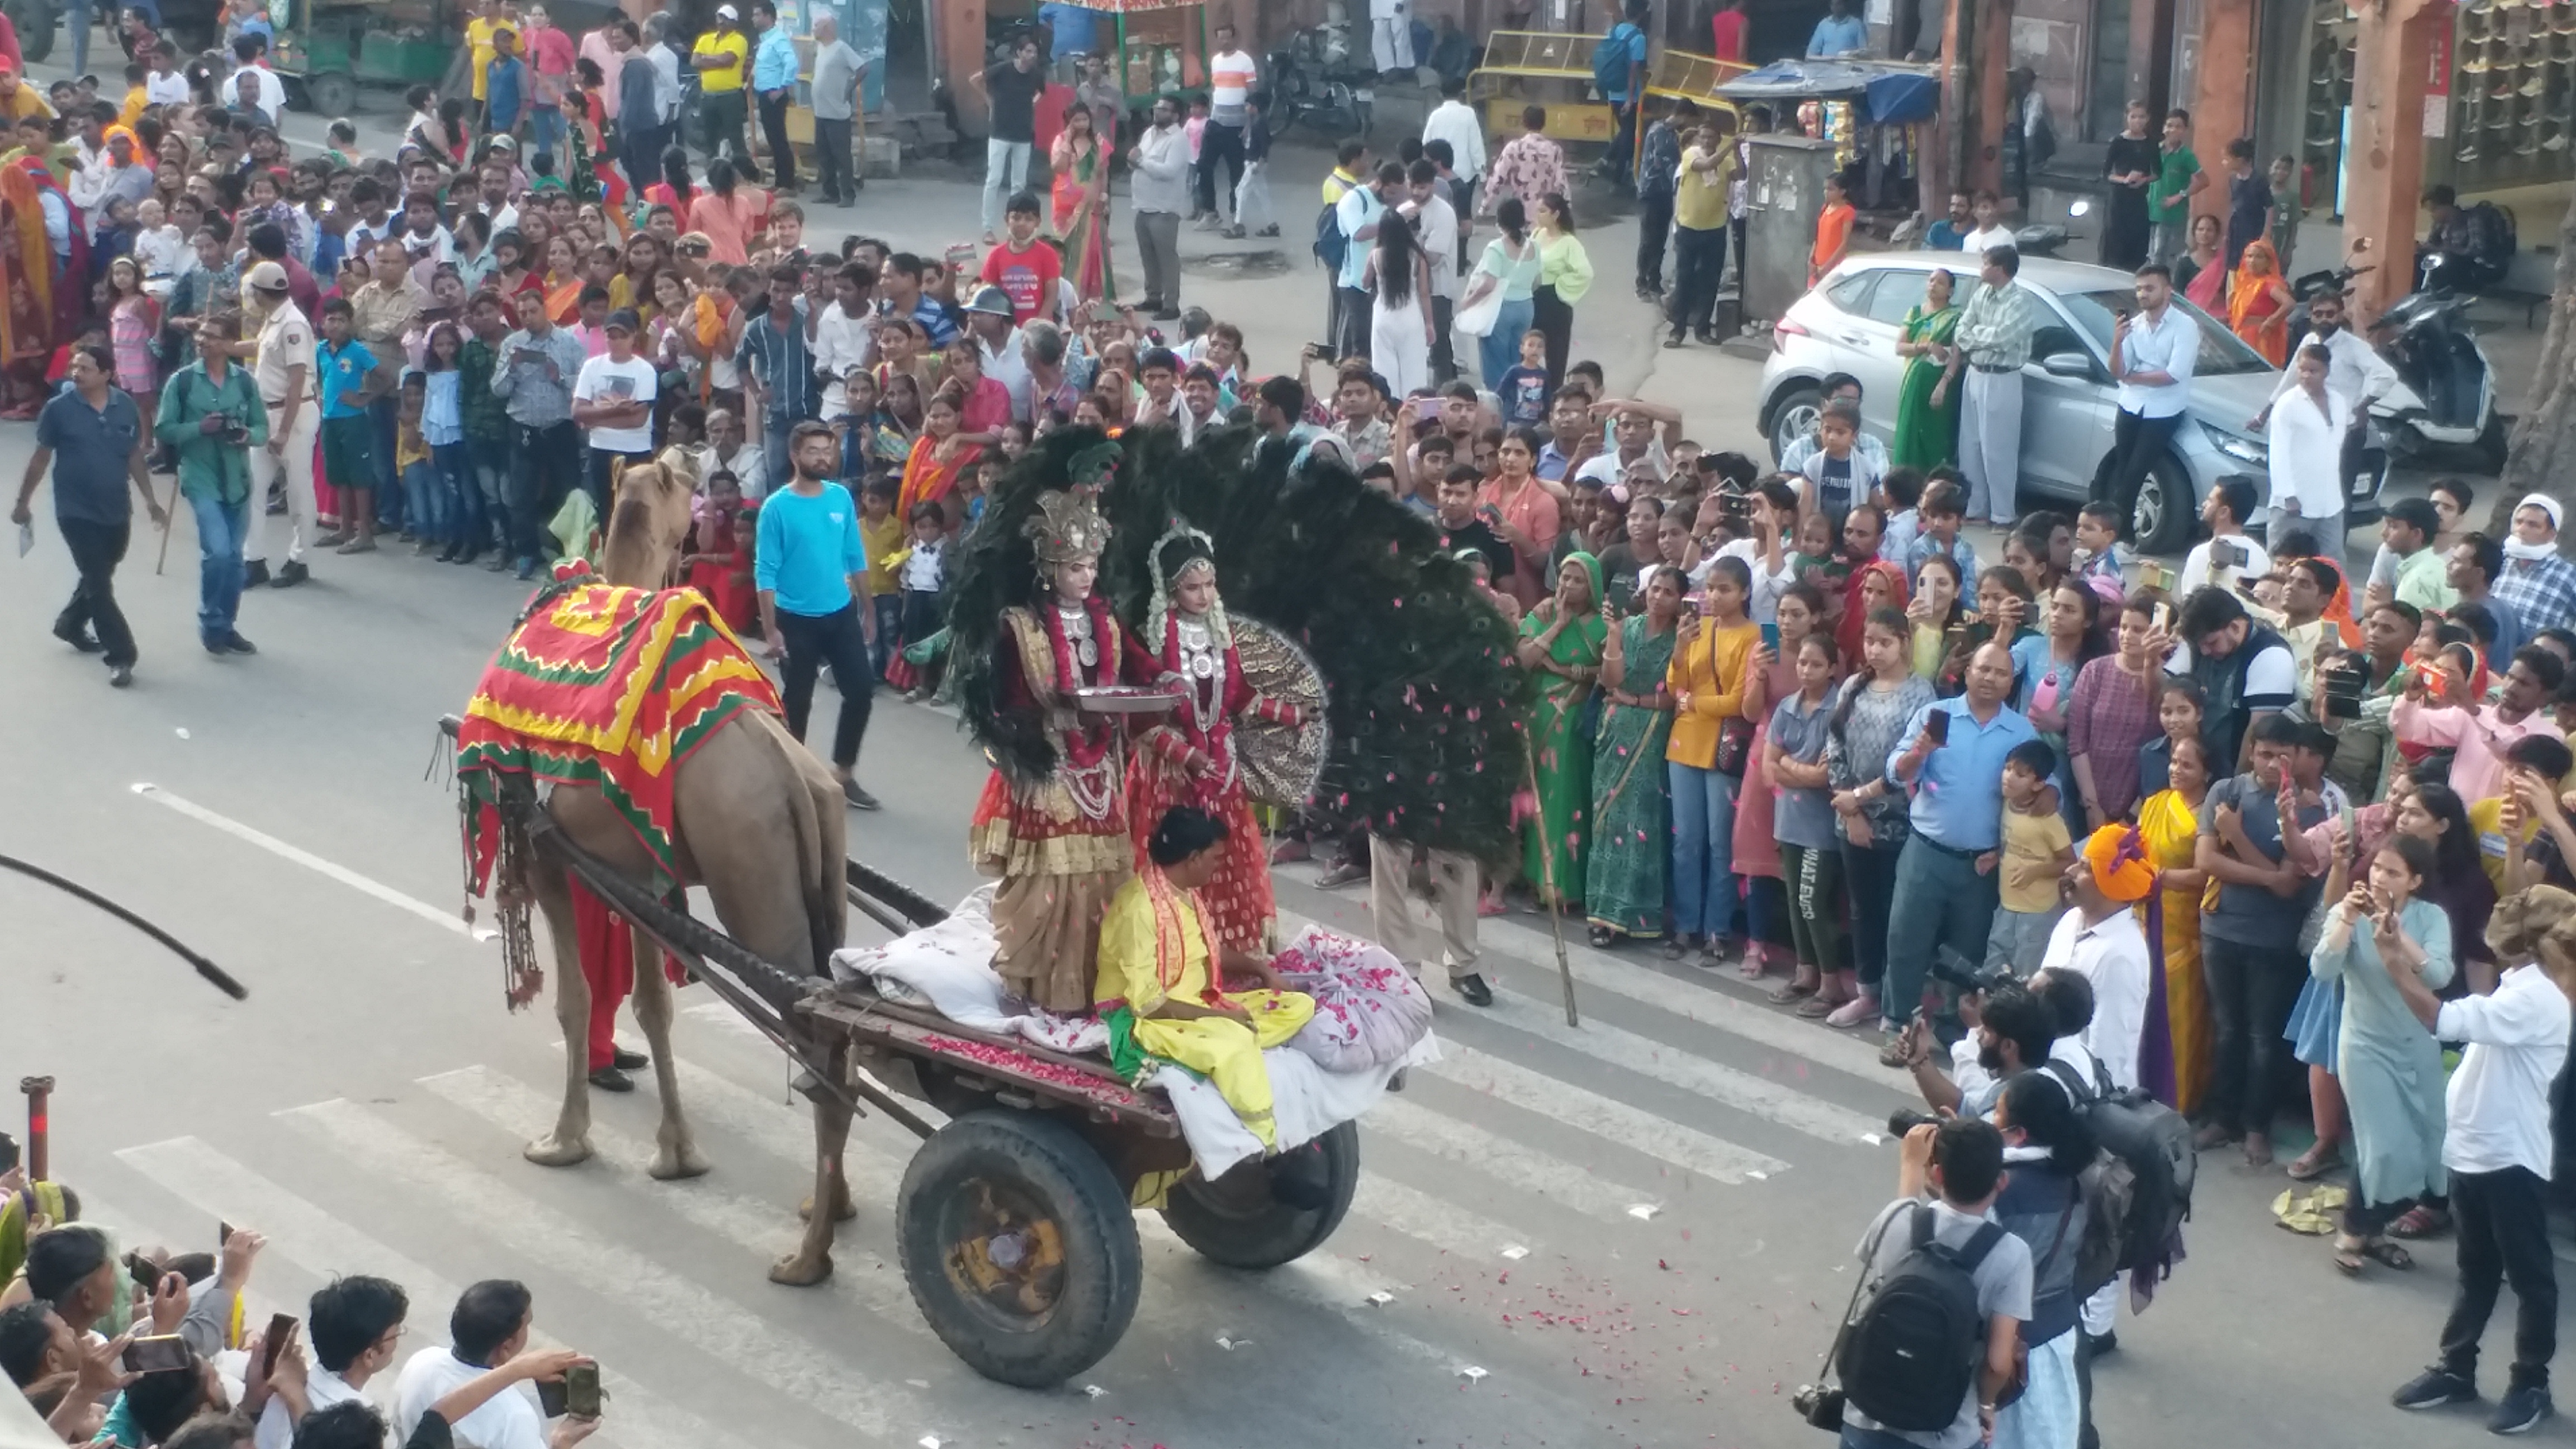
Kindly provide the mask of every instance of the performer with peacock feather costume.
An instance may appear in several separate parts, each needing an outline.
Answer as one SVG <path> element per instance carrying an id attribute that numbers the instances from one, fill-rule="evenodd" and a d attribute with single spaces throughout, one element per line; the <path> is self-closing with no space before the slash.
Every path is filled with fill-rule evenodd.
<path id="1" fill-rule="evenodd" d="M 1032 520 L 1051 518 L 1049 498 L 1094 494 L 1107 541 L 1099 560 L 1099 590 L 1124 618 L 1152 622 L 1155 548 L 1182 518 L 1200 532 L 1240 650 L 1250 619 L 1302 652 L 1325 685 L 1319 717 L 1287 724 L 1233 712 L 1239 768 L 1254 768 L 1256 733 L 1287 756 L 1291 734 L 1317 748 L 1312 801 L 1381 837 L 1489 861 L 1512 856 L 1511 797 L 1523 774 L 1526 680 L 1513 665 L 1510 628 L 1473 591 L 1465 566 L 1442 552 L 1430 524 L 1322 457 L 1297 467 L 1289 449 L 1263 446 L 1248 428 L 1206 433 L 1188 450 L 1166 429 L 1135 429 L 1117 441 L 1085 428 L 1043 437 L 990 496 L 983 520 L 962 542 L 949 606 L 950 662 L 965 723 L 996 765 L 986 804 L 1052 779 L 1066 758 L 1050 714 L 1029 708 L 1030 631 L 1055 601 L 1040 591 Z M 988 811 L 978 809 L 977 861 L 1004 874 L 997 925 L 1016 898 L 1009 862 L 986 850 Z M 1125 841 L 1116 874 L 1101 874 L 1090 922 L 1130 868 Z M 1022 953 L 1000 970 L 1015 990 L 1036 979 Z M 1130 656 L 1160 653 L 1171 633 L 1168 600 L 1159 641 L 1149 631 Z M 1152 684 L 1163 666 L 1129 666 L 1129 684 Z M 1014 927 L 1002 926 L 1005 956 L 1013 957 Z M 1086 676 L 1108 683 L 1105 664 Z"/>

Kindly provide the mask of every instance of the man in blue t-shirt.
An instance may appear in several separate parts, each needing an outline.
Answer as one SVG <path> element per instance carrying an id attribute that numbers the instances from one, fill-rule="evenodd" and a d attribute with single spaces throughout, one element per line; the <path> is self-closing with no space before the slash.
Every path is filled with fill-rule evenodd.
<path id="1" fill-rule="evenodd" d="M 1624 19 L 1612 29 L 1603 42 L 1624 52 L 1620 69 L 1624 79 L 1618 86 L 1604 91 L 1603 99 L 1612 106 L 1617 125 L 1610 145 L 1594 171 L 1624 191 L 1633 191 L 1635 183 L 1634 167 L 1637 161 L 1636 128 L 1639 102 L 1643 94 L 1650 45 L 1644 27 L 1649 14 L 1648 0 L 1624 0 Z"/>
<path id="2" fill-rule="evenodd" d="M 829 663 L 842 699 L 830 758 L 848 803 L 862 810 L 879 809 L 879 802 L 855 781 L 855 765 L 871 709 L 873 673 L 870 662 L 875 624 L 873 613 L 859 608 L 868 566 L 858 522 L 859 511 L 847 489 L 833 478 L 839 470 L 840 446 L 830 426 L 810 418 L 795 425 L 787 444 L 792 473 L 786 486 L 771 493 L 759 508 L 753 567 L 767 653 L 784 658 L 782 694 L 789 730 L 803 741 L 819 669 Z"/>
<path id="3" fill-rule="evenodd" d="M 492 37 L 495 55 L 487 74 L 486 133 L 494 135 L 513 134 L 525 116 L 526 66 L 517 56 L 517 35 L 512 29 L 503 28 L 495 31 Z"/>

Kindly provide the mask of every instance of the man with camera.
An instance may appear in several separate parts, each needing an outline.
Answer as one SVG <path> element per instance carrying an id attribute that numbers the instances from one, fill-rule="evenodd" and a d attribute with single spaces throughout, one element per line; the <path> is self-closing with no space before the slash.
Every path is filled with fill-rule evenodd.
<path id="1" fill-rule="evenodd" d="M 162 393 L 153 432 L 173 443 L 177 456 L 177 487 L 194 515 L 201 558 L 198 616 L 201 644 L 211 654 L 256 652 L 235 626 L 245 573 L 244 553 L 253 519 L 250 452 L 268 442 L 268 413 L 250 373 L 231 361 L 234 325 L 212 315 L 199 319 L 195 339 L 198 358 L 171 378 Z"/>
<path id="2" fill-rule="evenodd" d="M 2020 1326 L 2031 1312 L 2033 1260 L 2029 1246 L 1996 1223 L 1990 1211 L 2004 1184 L 2004 1136 L 1982 1117 L 1918 1123 L 1905 1134 L 1900 1153 L 1898 1197 L 1873 1220 L 1857 1251 L 1865 1265 L 1846 1324 L 1831 1355 L 1842 1383 L 1839 1389 L 1802 1388 L 1793 1402 L 1810 1424 L 1840 1431 L 1841 1449 L 1971 1449 L 1992 1435 L 1999 1399 L 2013 1379 Z M 1937 1340 L 1917 1343 L 1882 1326 L 1879 1306 L 1892 1286 L 1913 1296 L 1957 1286 L 1973 1293 L 1973 1323 L 1950 1323 Z M 1944 1425 L 1896 1428 L 1886 1421 L 1931 1422 L 1952 1383 L 1960 1385 L 1956 1411 Z M 1864 1308 L 1861 1296 L 1875 1292 L 1877 1298 Z"/>
<path id="3" fill-rule="evenodd" d="M 408 1441 L 426 1414 L 458 1390 L 517 1360 L 530 1343 L 533 1298 L 523 1284 L 507 1280 L 484 1280 L 465 1289 L 450 1316 L 448 1347 L 433 1345 L 417 1350 L 405 1363 L 395 1387 L 395 1431 Z M 455 1442 L 481 1449 L 568 1449 L 595 1430 L 601 1409 L 597 1365 L 571 1354 L 531 1361 L 542 1390 L 534 1395 L 521 1388 L 499 1393 L 452 1423 Z M 558 1420 L 550 1432 L 544 1423 L 546 1417 Z"/>

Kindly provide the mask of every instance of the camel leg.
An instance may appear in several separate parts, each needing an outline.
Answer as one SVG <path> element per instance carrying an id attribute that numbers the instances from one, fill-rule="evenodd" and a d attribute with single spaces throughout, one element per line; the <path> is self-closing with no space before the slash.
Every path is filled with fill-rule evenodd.
<path id="1" fill-rule="evenodd" d="M 831 1254 L 838 1219 L 853 1215 L 846 1181 L 844 1155 L 852 1115 L 847 1106 L 828 1093 L 817 1093 L 813 1099 L 816 1140 L 816 1179 L 808 1206 L 835 1204 L 835 1211 L 807 1210 L 804 1234 L 797 1250 L 775 1263 L 770 1274 L 771 1281 L 788 1286 L 810 1286 L 828 1279 L 833 1269 Z M 848 1058 L 846 1047 L 831 1048 L 824 1066 L 835 1083 L 847 1080 Z"/>
<path id="2" fill-rule="evenodd" d="M 664 1181 L 705 1175 L 710 1166 L 696 1146 L 680 1100 L 675 1057 L 672 1047 L 673 990 L 663 968 L 662 951 L 637 933 L 633 1004 L 634 1015 L 646 1037 L 663 1115 L 657 1135 L 658 1151 L 649 1171 L 653 1177 Z"/>
<path id="3" fill-rule="evenodd" d="M 562 872 L 539 865 L 528 872 L 534 894 L 545 917 L 555 956 L 553 985 L 557 1017 L 562 1030 L 566 1063 L 565 1097 L 555 1130 L 524 1148 L 525 1159 L 542 1166 L 559 1167 L 577 1164 L 593 1155 L 589 1137 L 590 1115 L 587 1050 L 590 992 L 579 961 L 578 935 L 568 885 Z"/>

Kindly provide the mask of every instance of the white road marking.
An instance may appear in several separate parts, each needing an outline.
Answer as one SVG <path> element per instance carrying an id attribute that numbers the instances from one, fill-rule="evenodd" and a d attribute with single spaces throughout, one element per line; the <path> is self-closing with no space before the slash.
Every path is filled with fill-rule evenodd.
<path id="1" fill-rule="evenodd" d="M 460 1288 L 432 1270 L 349 1225 L 345 1220 L 247 1167 L 193 1136 L 117 1151 L 120 1160 L 173 1195 L 219 1219 L 255 1226 L 270 1239 L 266 1253 L 286 1259 L 321 1281 L 342 1274 L 371 1274 L 403 1285 L 413 1305 L 409 1332 L 443 1344 L 446 1308 L 460 1296 Z M 613 1370 L 602 1370 L 614 1409 L 610 1423 L 591 1443 L 612 1439 L 633 1449 L 752 1449 L 748 1443 L 682 1409 Z M 553 1339 L 532 1335 L 533 1347 L 563 1348 Z"/>
<path id="2" fill-rule="evenodd" d="M 1497 1181 L 1605 1220 L 1624 1217 L 1628 1206 L 1646 1194 L 1605 1179 L 1601 1175 L 1472 1124 L 1444 1116 L 1400 1096 L 1390 1095 L 1379 1102 L 1362 1120 L 1363 1143 L 1376 1138 L 1389 1138 L 1439 1159 L 1489 1175 Z"/>
<path id="3" fill-rule="evenodd" d="M 637 1315 L 754 1380 L 878 1440 L 913 1436 L 935 1421 L 931 1410 L 907 1389 L 872 1382 L 858 1372 L 848 1355 L 829 1355 L 628 1247 L 602 1238 L 578 1220 L 518 1193 L 457 1155 L 349 1102 L 333 1100 L 276 1114 L 338 1152 L 348 1165 L 400 1186 L 422 1204 L 437 1204 L 503 1247 L 576 1276 L 592 1294 L 628 1305 Z"/>
<path id="4" fill-rule="evenodd" d="M 1833 1142 L 1855 1146 L 1884 1125 L 1783 1083 L 1707 1060 L 1683 1048 L 1652 1039 L 1594 1019 L 1579 1027 L 1566 1027 L 1560 1006 L 1495 986 L 1496 1004 L 1489 1014 L 1514 1029 L 1581 1052 L 1613 1066 L 1680 1087 L 1710 1101 Z"/>
<path id="5" fill-rule="evenodd" d="M 457 911 L 439 909 L 364 875 L 176 795 L 150 782 L 138 782 L 130 788 L 134 794 L 276 855 L 457 935 L 475 939 L 479 933 Z"/>
<path id="6" fill-rule="evenodd" d="M 1432 1074 L 1544 1116 L 1577 1130 L 1727 1184 L 1746 1182 L 1757 1172 L 1776 1174 L 1788 1170 L 1789 1164 L 1475 1049 L 1445 1042 L 1445 1056 L 1425 1069 Z"/>
<path id="7" fill-rule="evenodd" d="M 1904 1080 L 1878 1063 L 1876 1048 L 1864 1040 L 1736 998 L 1722 989 L 1694 985 L 1589 946 L 1578 934 L 1566 942 L 1569 967 L 1578 984 L 1578 1008 L 1584 985 L 1600 989 L 1856 1077 L 1876 1087 L 1897 1091 Z M 1548 929 L 1509 917 L 1481 919 L 1478 931 L 1509 943 L 1501 949 L 1516 963 L 1528 966 L 1545 980 L 1548 1011 L 1562 1011 L 1555 1005 L 1554 940 Z M 1317 873 L 1312 865 L 1275 868 L 1273 874 L 1312 887 Z M 1283 910 L 1278 917 L 1283 934 L 1291 934 L 1308 919 Z M 1499 973 L 1486 972 L 1490 984 Z"/>
<path id="8" fill-rule="evenodd" d="M 619 1186 L 664 1206 L 717 1239 L 732 1242 L 767 1262 L 794 1250 L 803 1231 L 791 1204 L 767 1203 L 725 1190 L 706 1179 L 661 1184 L 648 1176 L 656 1145 L 593 1119 L 589 1132 L 596 1162 L 607 1168 Z M 418 1079 L 434 1094 L 518 1138 L 533 1139 L 553 1129 L 559 1105 L 513 1077 L 481 1065 Z M 899 1272 L 874 1255 L 840 1244 L 834 1250 L 839 1266 L 826 1290 L 906 1331 L 933 1342 L 937 1338 L 920 1316 Z"/>
<path id="9" fill-rule="evenodd" d="M 1353 1204 L 1354 1212 L 1469 1261 L 1479 1262 L 1497 1257 L 1502 1249 L 1520 1238 L 1515 1230 L 1391 1178 L 1362 1171 Z"/>

